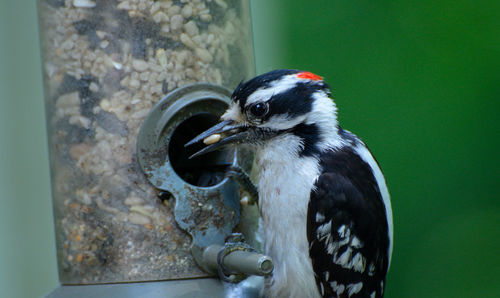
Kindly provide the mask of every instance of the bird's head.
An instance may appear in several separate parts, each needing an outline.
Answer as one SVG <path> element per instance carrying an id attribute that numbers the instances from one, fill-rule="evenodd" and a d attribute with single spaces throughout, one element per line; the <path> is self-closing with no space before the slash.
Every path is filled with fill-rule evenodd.
<path id="1" fill-rule="evenodd" d="M 296 70 L 283 69 L 272 71 L 256 77 L 239 85 L 232 94 L 230 106 L 221 117 L 221 122 L 202 133 L 186 144 L 188 146 L 203 140 L 207 146 L 193 155 L 193 157 L 213 151 L 229 144 L 243 144 L 264 145 L 267 141 L 283 134 L 295 134 L 302 138 L 314 141 L 314 146 L 318 146 L 323 140 L 329 138 L 325 134 L 337 134 L 336 106 L 330 98 L 330 91 L 328 86 L 321 77 L 312 73 Z"/>

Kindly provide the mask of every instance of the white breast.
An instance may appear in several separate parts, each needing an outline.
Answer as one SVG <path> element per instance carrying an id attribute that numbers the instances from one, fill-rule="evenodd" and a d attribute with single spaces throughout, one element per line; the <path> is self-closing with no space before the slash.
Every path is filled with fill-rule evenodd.
<path id="1" fill-rule="evenodd" d="M 271 140 L 257 152 L 257 161 L 259 172 L 258 188 L 259 192 L 259 206 L 262 218 L 261 234 L 264 240 L 264 252 L 272 257 L 275 264 L 275 268 L 267 293 L 271 297 L 320 297 L 317 289 L 309 253 L 309 246 L 306 231 L 306 221 L 308 204 L 312 187 L 319 174 L 318 161 L 312 157 L 304 158 L 299 158 L 297 152 L 300 147 L 299 137 L 291 135 L 286 135 Z"/>

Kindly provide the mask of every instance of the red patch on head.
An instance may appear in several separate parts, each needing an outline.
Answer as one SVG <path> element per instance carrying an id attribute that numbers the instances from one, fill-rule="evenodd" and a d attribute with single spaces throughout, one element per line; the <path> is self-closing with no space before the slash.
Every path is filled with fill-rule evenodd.
<path id="1" fill-rule="evenodd" d="M 307 79 L 311 80 L 316 81 L 322 80 L 322 77 L 317 75 L 310 72 L 301 72 L 297 74 L 297 77 L 303 79 Z"/>

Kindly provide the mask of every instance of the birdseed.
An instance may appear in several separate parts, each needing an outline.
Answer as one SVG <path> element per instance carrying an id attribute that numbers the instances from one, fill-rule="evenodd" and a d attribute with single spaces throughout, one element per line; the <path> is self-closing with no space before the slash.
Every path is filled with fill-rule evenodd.
<path id="1" fill-rule="evenodd" d="M 210 145 L 219 142 L 220 138 L 221 140 L 221 135 L 219 134 L 213 134 L 203 140 L 203 143 L 207 145 Z"/>

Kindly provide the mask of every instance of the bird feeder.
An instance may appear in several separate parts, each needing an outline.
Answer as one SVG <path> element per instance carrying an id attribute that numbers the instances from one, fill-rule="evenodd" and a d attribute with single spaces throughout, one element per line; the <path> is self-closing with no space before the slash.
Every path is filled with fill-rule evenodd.
<path id="1" fill-rule="evenodd" d="M 197 297 L 220 296 L 222 288 L 214 277 L 214 256 L 230 234 L 237 230 L 251 234 L 253 216 L 247 216 L 238 204 L 243 192 L 236 181 L 225 176 L 226 167 L 238 166 L 248 170 L 253 158 L 244 152 L 229 149 L 191 160 L 187 158 L 191 152 L 183 146 L 189 139 L 213 125 L 228 106 L 230 91 L 241 81 L 254 76 L 253 54 L 248 1 L 200 0 L 189 1 L 123 0 L 38 0 L 38 8 L 43 66 L 43 72 L 59 280 L 62 286 L 52 292 L 50 297 L 71 296 L 76 293 L 105 296 L 135 293 L 140 287 L 142 296 L 170 294 Z M 246 271 L 269 270 L 269 261 L 262 255 L 252 254 Z M 233 257 L 227 258 L 228 268 L 239 261 Z"/>

